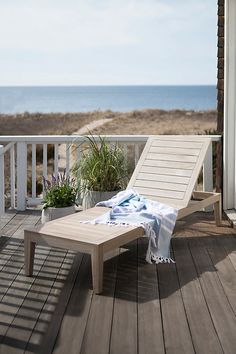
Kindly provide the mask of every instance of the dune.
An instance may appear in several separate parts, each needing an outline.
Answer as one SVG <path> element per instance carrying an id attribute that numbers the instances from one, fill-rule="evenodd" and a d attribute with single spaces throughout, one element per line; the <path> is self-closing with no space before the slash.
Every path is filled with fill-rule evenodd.
<path id="1" fill-rule="evenodd" d="M 203 134 L 207 132 L 216 130 L 217 114 L 215 110 L 200 111 L 184 110 L 177 109 L 173 110 L 148 109 L 144 110 L 138 110 L 123 113 L 119 112 L 105 111 L 97 111 L 85 113 L 55 113 L 43 114 L 39 113 L 31 114 L 27 113 L 14 115 L 10 115 L 0 114 L 0 135 L 63 135 L 72 134 L 81 130 L 84 126 L 89 126 L 94 134 L 115 134 L 119 135 L 126 134 L 138 135 L 142 134 L 146 135 L 151 134 Z M 102 121 L 103 125 L 97 124 L 94 121 Z M 88 134 L 85 128 L 81 133 Z"/>

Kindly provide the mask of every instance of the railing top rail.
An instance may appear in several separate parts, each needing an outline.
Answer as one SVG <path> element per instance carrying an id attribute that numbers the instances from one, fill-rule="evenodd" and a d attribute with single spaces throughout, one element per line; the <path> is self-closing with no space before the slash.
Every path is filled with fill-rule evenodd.
<path id="1" fill-rule="evenodd" d="M 83 142 L 86 138 L 86 136 L 78 135 L 24 135 L 20 136 L 0 136 L 0 142 L 13 142 L 40 143 L 64 143 Z M 154 135 L 102 135 L 110 141 L 129 142 L 141 142 L 139 143 L 145 142 L 149 137 Z M 220 135 L 197 135 L 199 137 L 205 138 L 209 138 L 213 141 L 220 141 L 222 136 Z M 183 136 L 184 137 L 188 136 L 189 137 L 196 137 L 196 135 L 186 135 L 177 135 L 179 137 Z M 94 136 L 95 139 L 99 139 L 99 136 L 95 135 Z M 176 135 L 165 135 L 167 137 L 172 137 Z"/>

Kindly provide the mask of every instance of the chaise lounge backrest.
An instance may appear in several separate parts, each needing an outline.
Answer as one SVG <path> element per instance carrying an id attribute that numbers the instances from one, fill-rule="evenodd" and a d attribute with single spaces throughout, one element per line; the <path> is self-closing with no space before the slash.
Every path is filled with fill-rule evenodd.
<path id="1" fill-rule="evenodd" d="M 129 183 L 127 188 L 134 188 L 141 194 L 150 199 L 156 200 L 180 209 L 187 207 L 191 198 L 192 194 L 204 161 L 205 156 L 210 144 L 210 139 L 206 137 L 194 136 L 157 136 L 150 137 L 146 145 L 139 161 Z"/>

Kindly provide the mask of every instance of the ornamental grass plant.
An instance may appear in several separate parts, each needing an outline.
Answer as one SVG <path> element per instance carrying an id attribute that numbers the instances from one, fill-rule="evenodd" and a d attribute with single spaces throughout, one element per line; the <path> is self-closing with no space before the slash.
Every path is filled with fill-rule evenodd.
<path id="1" fill-rule="evenodd" d="M 93 135 L 85 137 L 87 138 L 87 146 L 82 153 L 80 162 L 74 167 L 73 172 L 80 176 L 80 187 L 83 192 L 90 191 L 108 192 L 121 190 L 125 188 L 127 183 L 128 177 L 127 165 L 124 152 L 117 144 L 111 144 L 103 137 L 99 136 L 97 141 Z"/>

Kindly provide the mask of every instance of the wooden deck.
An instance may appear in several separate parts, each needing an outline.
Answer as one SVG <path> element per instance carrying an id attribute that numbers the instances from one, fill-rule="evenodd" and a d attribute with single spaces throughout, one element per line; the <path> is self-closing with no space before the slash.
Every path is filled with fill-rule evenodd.
<path id="1" fill-rule="evenodd" d="M 0 256 L 0 354 L 14 353 L 71 354 L 85 353 L 92 354 L 115 353 L 119 354 L 190 353 L 236 353 L 236 239 L 234 230 L 230 228 L 227 222 L 220 228 L 215 227 L 212 214 L 198 213 L 178 223 L 172 245 L 172 254 L 177 264 L 151 265 L 144 262 L 147 240 L 143 238 L 136 242 L 129 244 L 126 251 L 122 250 L 119 255 L 105 262 L 104 295 L 94 295 L 91 289 L 91 268 L 89 256 L 70 252 L 63 250 L 38 247 L 36 252 L 35 277 L 30 278 L 24 277 L 23 250 L 23 228 L 39 222 L 39 215 L 35 210 L 22 213 L 9 212 L 1 221 Z"/>

